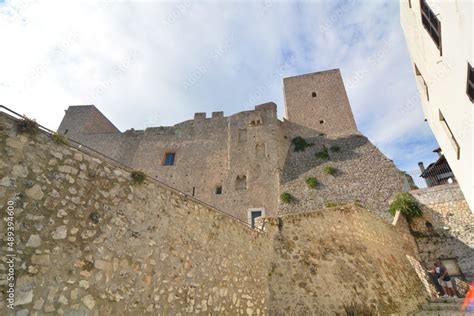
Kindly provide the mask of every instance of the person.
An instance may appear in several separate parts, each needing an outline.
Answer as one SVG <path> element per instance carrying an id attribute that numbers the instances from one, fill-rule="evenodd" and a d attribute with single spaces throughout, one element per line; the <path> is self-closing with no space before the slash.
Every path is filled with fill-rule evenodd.
<path id="1" fill-rule="evenodd" d="M 440 263 L 436 260 L 434 263 L 434 268 L 430 270 L 426 270 L 429 271 L 427 272 L 434 273 L 437 279 L 439 284 L 443 289 L 444 293 L 443 297 L 445 298 L 450 297 L 455 297 L 454 289 L 453 284 L 451 278 L 448 273 L 447 269 Z"/>
<path id="2" fill-rule="evenodd" d="M 463 304 L 462 307 L 463 312 L 470 312 L 474 311 L 474 281 L 473 281 L 470 286 L 470 288 L 466 296 Z"/>

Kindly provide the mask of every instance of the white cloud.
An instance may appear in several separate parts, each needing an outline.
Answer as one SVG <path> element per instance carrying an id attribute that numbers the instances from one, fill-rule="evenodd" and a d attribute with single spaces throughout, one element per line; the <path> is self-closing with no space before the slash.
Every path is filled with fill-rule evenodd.
<path id="1" fill-rule="evenodd" d="M 279 114 L 283 115 L 282 77 L 334 68 L 341 68 L 359 128 L 387 154 L 402 166 L 416 166 L 416 157 L 407 158 L 393 155 L 403 154 L 407 138 L 419 143 L 420 152 L 432 150 L 433 138 L 423 121 L 414 81 L 398 18 L 398 3 L 377 1 L 312 1 L 297 3 L 271 1 L 259 2 L 153 2 L 103 1 L 98 4 L 93 2 L 20 0 L 0 3 L 0 35 L 4 44 L 0 52 L 0 103 L 26 114 L 53 129 L 57 128 L 67 106 L 75 104 L 94 104 L 121 129 L 174 124 L 192 117 L 194 112 L 223 110 L 228 114 L 248 109 L 259 103 L 274 101 L 279 105 Z"/>

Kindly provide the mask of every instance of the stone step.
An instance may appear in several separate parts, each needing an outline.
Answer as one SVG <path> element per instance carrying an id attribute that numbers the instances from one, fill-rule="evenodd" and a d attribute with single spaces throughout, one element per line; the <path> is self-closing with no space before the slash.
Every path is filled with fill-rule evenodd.
<path id="1" fill-rule="evenodd" d="M 429 301 L 433 303 L 457 303 L 461 305 L 464 301 L 464 298 L 444 298 L 438 297 L 440 298 L 431 298 Z"/>
<path id="2" fill-rule="evenodd" d="M 433 311 L 439 311 L 437 310 L 444 311 L 461 311 L 461 306 L 463 305 L 456 303 L 428 303 L 426 304 L 422 304 L 422 310 Z"/>
<path id="3" fill-rule="evenodd" d="M 474 313 L 464 313 L 461 311 L 419 311 L 415 312 L 412 312 L 407 314 L 407 316 L 474 316 Z"/>

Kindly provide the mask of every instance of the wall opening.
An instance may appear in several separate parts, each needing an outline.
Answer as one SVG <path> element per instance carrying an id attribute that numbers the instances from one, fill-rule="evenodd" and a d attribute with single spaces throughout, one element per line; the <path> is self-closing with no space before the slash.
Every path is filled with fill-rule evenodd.
<path id="1" fill-rule="evenodd" d="M 319 122 L 320 124 L 324 124 L 326 122 L 324 120 L 320 120 Z"/>
<path id="2" fill-rule="evenodd" d="M 426 2 L 426 0 L 420 0 L 421 12 L 421 17 L 422 23 L 424 27 L 427 31 L 432 39 L 439 50 L 442 56 L 441 35 L 441 24 L 436 15 L 431 9 Z"/>
<path id="3" fill-rule="evenodd" d="M 245 129 L 239 129 L 238 132 L 238 142 L 246 142 L 247 140 L 247 129 L 243 128 Z"/>
<path id="4" fill-rule="evenodd" d="M 317 93 L 316 92 L 312 92 L 312 96 L 313 98 L 317 97 Z"/>
<path id="5" fill-rule="evenodd" d="M 193 187 L 192 190 L 192 195 L 194 198 L 195 194 L 195 187 Z"/>
<path id="6" fill-rule="evenodd" d="M 255 223 L 256 219 L 262 216 L 265 216 L 265 208 L 249 208 L 247 211 L 248 214 L 247 215 L 248 223 L 253 227 L 251 228 L 255 228 Z"/>
<path id="7" fill-rule="evenodd" d="M 166 152 L 163 159 L 162 164 L 166 166 L 170 166 L 174 165 L 175 161 L 175 153 L 173 152 Z"/>
<path id="8" fill-rule="evenodd" d="M 454 151 L 455 151 L 456 159 L 460 160 L 460 147 L 455 137 L 442 112 L 439 109 L 439 120 L 448 137 Z"/>
<path id="9" fill-rule="evenodd" d="M 256 146 L 256 158 L 265 158 L 265 143 L 257 143 Z"/>
<path id="10" fill-rule="evenodd" d="M 222 185 L 217 185 L 216 187 L 215 194 L 217 195 L 221 195 L 222 193 Z"/>
<path id="11" fill-rule="evenodd" d="M 451 277 L 454 277 L 463 278 L 463 275 L 461 270 L 459 266 L 456 258 L 445 258 L 447 259 L 442 259 L 440 260 L 442 265 L 447 269 L 448 273 Z"/>
<path id="12" fill-rule="evenodd" d="M 419 84 L 423 87 L 424 87 L 425 95 L 425 96 L 428 102 L 429 100 L 429 92 L 428 87 L 425 80 L 424 79 L 421 73 L 416 64 L 414 64 L 415 70 L 416 78 Z"/>
<path id="13" fill-rule="evenodd" d="M 247 188 L 247 182 L 246 175 L 239 175 L 241 176 L 237 176 L 236 179 L 235 186 L 236 190 L 246 190 Z"/>
<path id="14" fill-rule="evenodd" d="M 65 129 L 64 134 L 65 136 L 68 132 L 68 129 Z"/>
<path id="15" fill-rule="evenodd" d="M 470 101 L 474 103 L 474 69 L 468 62 L 468 67 L 467 84 L 467 88 L 466 92 L 470 100 Z"/>

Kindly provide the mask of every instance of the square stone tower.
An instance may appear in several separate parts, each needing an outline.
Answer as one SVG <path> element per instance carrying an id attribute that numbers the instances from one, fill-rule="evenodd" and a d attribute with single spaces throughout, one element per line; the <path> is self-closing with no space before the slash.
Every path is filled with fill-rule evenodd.
<path id="1" fill-rule="evenodd" d="M 285 112 L 286 119 L 290 122 L 322 132 L 328 135 L 341 135 L 358 133 L 354 118 L 339 69 L 325 71 L 307 74 L 283 79 L 284 84 Z"/>

